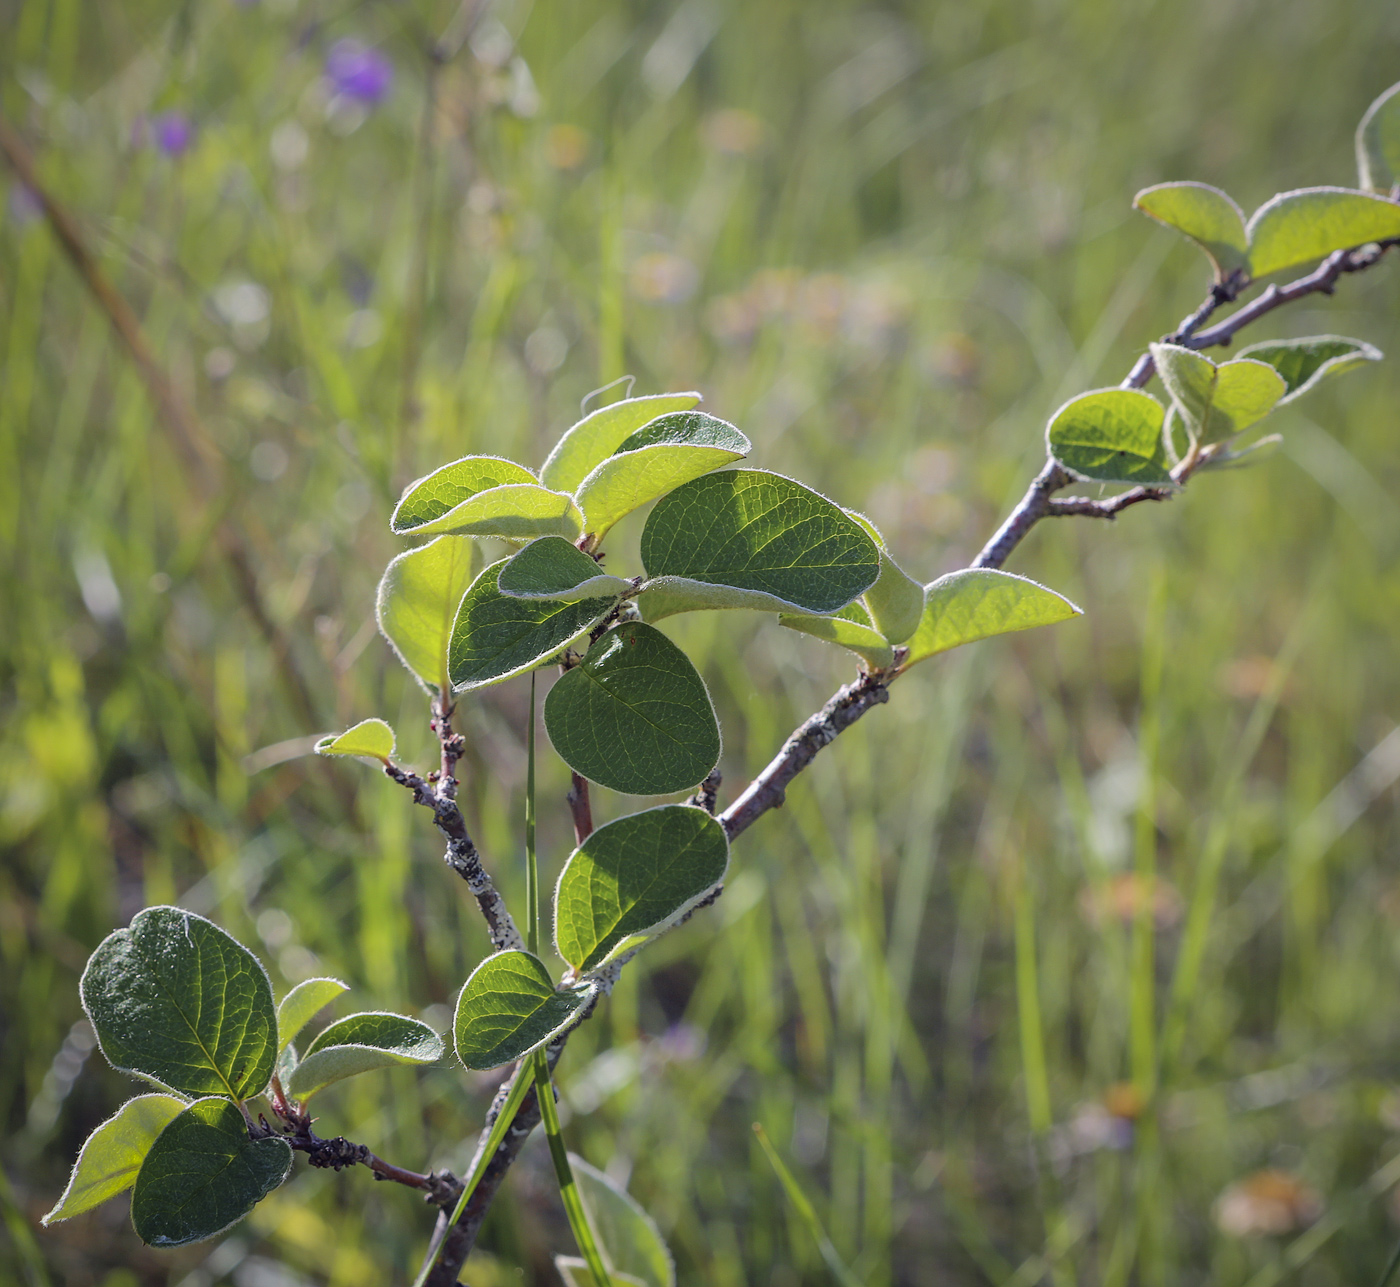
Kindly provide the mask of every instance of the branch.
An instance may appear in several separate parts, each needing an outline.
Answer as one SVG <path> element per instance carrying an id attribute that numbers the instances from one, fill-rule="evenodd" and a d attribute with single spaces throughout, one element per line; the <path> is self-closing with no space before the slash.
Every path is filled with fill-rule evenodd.
<path id="1" fill-rule="evenodd" d="M 412 793 L 414 802 L 432 809 L 434 824 L 447 841 L 444 860 L 466 882 L 486 921 L 491 943 L 496 950 L 524 950 L 525 942 L 502 897 L 484 868 L 456 799 L 457 780 L 451 775 L 463 747 L 463 739 L 451 731 L 450 707 L 445 715 L 439 706 L 434 725 L 441 741 L 443 769 L 424 778 L 391 762 L 385 764 L 384 773 Z"/>
<path id="2" fill-rule="evenodd" d="M 594 829 L 591 806 L 590 789 L 588 780 L 577 772 L 571 771 L 571 784 L 566 797 L 572 814 L 576 845 L 581 845 L 592 833 Z"/>
<path id="3" fill-rule="evenodd" d="M 865 672 L 837 692 L 787 739 L 780 751 L 719 818 L 731 842 L 768 811 L 783 805 L 787 786 L 827 746 L 868 711 L 888 700 L 889 685 L 903 672 L 897 668 L 881 672 Z M 1339 275 L 1370 267 L 1392 243 L 1332 255 L 1313 273 L 1282 288 L 1271 286 L 1257 301 L 1209 330 L 1199 330 L 1220 307 L 1231 302 L 1248 283 L 1237 276 L 1215 286 L 1203 302 L 1165 340 L 1198 349 L 1228 343 L 1240 329 L 1279 306 L 1318 291 L 1330 292 Z M 1110 519 L 1135 504 L 1168 499 L 1175 489 L 1137 487 L 1105 500 L 1055 497 L 1076 478 L 1051 458 L 972 566 L 1000 569 L 1035 524 L 1045 517 L 1082 516 Z M 433 1246 L 447 1236 L 443 1252 L 428 1281 L 430 1287 L 451 1287 L 471 1250 L 491 1201 L 540 1115 L 531 1090 L 459 1224 L 444 1232 L 447 1213 L 440 1215 Z M 1155 371 L 1149 352 L 1139 359 L 1123 387 L 1142 387 Z M 702 784 L 692 802 L 713 812 L 719 784 L 717 771 Z M 1210 455 L 1203 454 L 1178 466 L 1174 480 L 1181 485 Z M 609 991 L 622 967 L 636 950 L 615 961 L 600 982 L 600 992 Z M 693 912 L 716 901 L 723 891 L 722 885 L 676 924 L 684 923 Z M 565 1032 L 550 1049 L 551 1063 L 556 1062 L 569 1035 Z M 510 1087 L 508 1081 L 497 1094 L 486 1132 Z M 579 824 L 574 790 L 569 798 Z"/>
<path id="4" fill-rule="evenodd" d="M 313 1118 L 274 1096 L 274 1113 L 282 1124 L 276 1128 L 259 1116 L 260 1125 L 250 1126 L 250 1136 L 255 1139 L 274 1137 L 285 1139 L 293 1150 L 306 1153 L 310 1166 L 337 1171 L 358 1164 L 367 1166 L 378 1180 L 391 1181 L 422 1191 L 427 1201 L 442 1209 L 454 1206 L 464 1186 L 449 1172 L 418 1173 L 394 1165 L 378 1157 L 364 1145 L 354 1143 L 343 1137 L 325 1139 L 316 1135 L 312 1129 Z"/>

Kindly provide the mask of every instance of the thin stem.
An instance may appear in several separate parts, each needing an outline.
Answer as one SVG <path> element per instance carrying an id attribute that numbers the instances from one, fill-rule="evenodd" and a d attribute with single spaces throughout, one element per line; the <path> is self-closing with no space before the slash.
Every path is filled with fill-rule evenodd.
<path id="1" fill-rule="evenodd" d="M 274 1101 L 274 1113 L 283 1123 L 280 1127 L 269 1125 L 265 1118 L 259 1118 L 259 1124 L 249 1124 L 252 1138 L 284 1138 L 293 1150 L 306 1153 L 310 1166 L 338 1171 L 357 1164 L 367 1166 L 378 1179 L 394 1182 L 424 1192 L 428 1200 L 440 1207 L 447 1207 L 455 1201 L 462 1189 L 461 1183 L 449 1172 L 418 1173 L 395 1165 L 378 1157 L 362 1144 L 354 1143 L 343 1137 L 328 1139 L 317 1136 L 312 1129 L 312 1117 L 282 1101 L 281 1107 Z"/>
<path id="2" fill-rule="evenodd" d="M 563 1204 L 577 1244 L 598 1287 L 609 1287 L 611 1280 L 587 1217 L 574 1177 L 564 1141 L 546 1055 L 542 1049 L 533 1056 L 537 1097 L 540 1103 L 543 1122 Z"/>
<path id="3" fill-rule="evenodd" d="M 539 952 L 539 892 L 536 847 L 536 673 L 531 671 L 527 743 L 527 769 L 525 811 L 526 881 L 526 936 L 527 950 L 534 955 Z"/>

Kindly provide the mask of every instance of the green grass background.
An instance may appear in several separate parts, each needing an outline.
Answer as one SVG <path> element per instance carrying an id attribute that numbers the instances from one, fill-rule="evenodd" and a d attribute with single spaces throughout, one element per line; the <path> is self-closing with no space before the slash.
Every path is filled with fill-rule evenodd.
<path id="1" fill-rule="evenodd" d="M 372 590 L 398 544 L 386 516 L 405 481 L 469 451 L 540 461 L 595 385 L 630 372 L 643 392 L 692 387 L 755 441 L 754 464 L 794 474 L 875 517 L 903 565 L 925 580 L 969 561 L 1040 463 L 1045 418 L 1071 394 L 1119 381 L 1140 348 L 1196 305 L 1209 281 L 1199 253 L 1129 210 L 1137 188 L 1176 177 L 1218 183 L 1250 210 L 1283 187 L 1354 182 L 1351 131 L 1370 99 L 1400 77 L 1400 11 L 1377 0 L 921 0 L 867 7 L 837 0 L 507 0 L 490 8 L 471 45 L 435 69 L 423 50 L 454 19 L 455 1 L 0 0 L 0 105 L 33 142 L 44 180 L 73 211 L 219 451 L 218 500 L 199 502 L 130 363 L 46 229 L 12 199 L 0 225 L 0 1198 L 0 1283 L 362 1286 L 407 1281 L 431 1214 L 407 1190 L 305 1169 L 222 1243 L 156 1254 L 131 1234 L 122 1202 L 42 1232 L 82 1138 L 133 1089 L 90 1051 L 76 981 L 90 949 L 144 905 L 180 900 L 259 950 L 279 992 L 313 971 L 346 978 L 362 1008 L 400 1008 L 446 1025 L 456 990 L 489 945 L 422 812 L 368 769 L 263 750 L 380 713 L 421 766 L 432 746 L 421 697 L 373 631 Z M 726 897 L 632 966 L 607 1009 L 573 1038 L 560 1072 L 572 1147 L 628 1184 L 665 1230 L 684 1284 L 822 1284 L 828 1272 L 749 1130 L 759 1120 L 805 1184 L 838 1251 L 865 1284 L 1358 1284 L 1378 1279 L 1397 1236 L 1391 1160 L 1400 1152 L 1400 875 L 1396 863 L 1400 696 L 1400 365 L 1356 373 L 1277 418 L 1285 449 L 1251 471 L 1202 477 L 1172 504 L 1039 528 L 1010 564 L 1082 603 L 1084 619 L 926 664 L 830 750 L 738 845 Z M 842 655 L 746 613 L 668 622 L 710 682 L 724 723 L 727 796 L 852 669 Z M 463 1166 L 494 1083 L 447 1068 L 371 1075 L 323 1095 L 320 1123 L 410 1167 Z M 517 680 L 464 702 L 464 798 L 489 866 L 520 896 L 526 684 Z M 536 1140 L 490 1216 L 472 1287 L 554 1282 L 551 1255 L 573 1250 Z M 1398 349 L 1395 263 L 1262 325 L 1252 337 L 1336 331 Z M 311 681 L 315 723 L 298 713 L 209 536 L 224 515 L 244 534 L 273 621 Z M 1214 1213 L 1227 1187 L 1270 1167 L 1315 1194 L 1314 1223 L 1251 1238 L 1222 1231 Z M 329 42 L 348 35 L 381 45 L 398 71 L 391 97 L 362 119 L 328 104 L 320 73 Z M 571 846 L 560 765 L 542 767 L 541 856 L 551 882 Z M 193 118 L 197 143 L 177 161 L 132 141 L 140 118 L 169 109 Z M 598 791 L 601 818 L 636 806 Z"/>

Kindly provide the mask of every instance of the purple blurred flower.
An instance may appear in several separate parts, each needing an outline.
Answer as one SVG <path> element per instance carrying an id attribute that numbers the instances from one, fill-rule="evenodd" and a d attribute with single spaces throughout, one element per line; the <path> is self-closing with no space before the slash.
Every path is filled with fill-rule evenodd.
<path id="1" fill-rule="evenodd" d="M 158 149 L 170 157 L 179 157 L 193 145 L 195 136 L 193 124 L 186 115 L 178 111 L 168 111 L 153 117 L 149 124 L 149 137 Z"/>
<path id="2" fill-rule="evenodd" d="M 43 213 L 43 205 L 37 193 L 25 184 L 17 181 L 10 186 L 8 194 L 8 208 L 10 217 L 17 226 L 23 227 L 39 219 Z"/>
<path id="3" fill-rule="evenodd" d="M 336 92 L 344 97 L 369 105 L 377 104 L 387 96 L 391 88 L 394 74 L 393 64 L 385 54 L 352 38 L 338 40 L 331 46 L 326 59 L 325 74 Z"/>

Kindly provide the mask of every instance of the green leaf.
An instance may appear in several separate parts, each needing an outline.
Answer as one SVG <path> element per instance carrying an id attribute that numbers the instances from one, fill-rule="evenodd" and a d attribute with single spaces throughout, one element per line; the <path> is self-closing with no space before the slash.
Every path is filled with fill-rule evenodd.
<path id="1" fill-rule="evenodd" d="M 458 998 L 454 1027 L 455 1045 L 458 1056 L 467 1068 L 483 1072 L 520 1059 L 549 1042 L 570 1026 L 596 992 L 596 985 L 588 982 L 556 991 L 545 964 L 529 952 L 511 950 L 498 953 L 484 960 L 468 979 Z"/>
<path id="2" fill-rule="evenodd" d="M 1283 443 L 1282 435 L 1272 434 L 1263 437 L 1243 448 L 1217 452 L 1201 463 L 1200 470 L 1244 468 L 1268 457 Z"/>
<path id="3" fill-rule="evenodd" d="M 1286 383 L 1287 391 L 1278 405 L 1285 405 L 1297 399 L 1325 380 L 1350 370 L 1366 362 L 1379 361 L 1383 356 L 1380 350 L 1365 342 L 1338 336 L 1317 336 L 1291 340 L 1272 340 L 1260 342 L 1240 350 L 1238 357 L 1265 362 L 1274 368 Z"/>
<path id="4" fill-rule="evenodd" d="M 616 597 L 630 593 L 633 587 L 629 581 L 606 574 L 593 558 L 562 537 L 548 536 L 536 539 L 507 560 L 498 577 L 498 588 L 501 594 L 512 597 L 576 602 L 585 598 Z"/>
<path id="5" fill-rule="evenodd" d="M 162 1094 L 146 1094 L 127 1101 L 116 1114 L 96 1128 L 83 1144 L 66 1188 L 58 1203 L 42 1219 L 43 1225 L 78 1215 L 121 1193 L 134 1184 L 140 1167 L 153 1143 L 168 1123 L 186 1107 L 186 1100 Z"/>
<path id="6" fill-rule="evenodd" d="M 1223 281 L 1246 264 L 1248 239 L 1242 210 L 1226 193 L 1209 185 L 1192 180 L 1159 184 L 1142 190 L 1134 198 L 1133 206 L 1155 220 L 1180 232 L 1198 244 L 1212 260 L 1217 281 Z"/>
<path id="7" fill-rule="evenodd" d="M 627 1191 L 579 1156 L 571 1153 L 569 1158 L 577 1188 L 609 1273 L 623 1275 L 648 1287 L 674 1287 L 676 1279 L 674 1262 L 654 1221 Z"/>
<path id="8" fill-rule="evenodd" d="M 1163 343 L 1149 345 L 1158 373 L 1180 411 L 1188 433 L 1194 441 L 1209 443 L 1231 438 L 1266 416 L 1286 393 L 1286 382 L 1269 363 L 1242 357 L 1219 365 L 1189 348 Z"/>
<path id="9" fill-rule="evenodd" d="M 621 443 L 614 454 L 595 466 L 579 487 L 575 497 L 585 516 L 585 530 L 602 537 L 618 519 L 685 483 L 746 456 L 752 448 L 748 439 L 731 425 L 705 413 L 674 412 L 655 419 Z"/>
<path id="10" fill-rule="evenodd" d="M 1357 128 L 1355 141 L 1360 187 L 1386 193 L 1400 180 L 1400 83 L 1392 86 L 1371 103 Z"/>
<path id="11" fill-rule="evenodd" d="M 285 1089 L 290 1080 L 292 1074 L 300 1061 L 296 1047 L 292 1042 L 288 1042 L 279 1053 L 274 1073 L 280 1085 Z"/>
<path id="12" fill-rule="evenodd" d="M 871 627 L 837 616 L 825 616 L 801 614 L 779 614 L 778 621 L 782 626 L 811 635 L 846 648 L 862 657 L 872 669 L 884 669 L 893 662 L 893 649 L 883 634 Z"/>
<path id="13" fill-rule="evenodd" d="M 447 648 L 455 613 L 479 565 L 477 542 L 461 536 L 441 536 L 425 545 L 398 555 L 388 566 L 378 588 L 376 603 L 377 624 L 402 662 L 431 695 L 446 689 Z"/>
<path id="14" fill-rule="evenodd" d="M 880 571 L 876 582 L 865 592 L 864 599 L 874 626 L 889 644 L 900 644 L 912 636 L 922 615 L 924 599 L 924 586 L 902 571 L 889 554 L 882 536 L 871 521 L 863 515 L 847 510 L 848 514 L 860 524 L 875 543 L 880 553 Z"/>
<path id="15" fill-rule="evenodd" d="M 1053 624 L 1082 613 L 1070 600 L 1024 577 L 992 569 L 965 569 L 944 576 L 927 586 L 925 611 L 919 628 L 910 643 L 906 666 L 964 644 L 988 637 Z"/>
<path id="16" fill-rule="evenodd" d="M 317 741 L 314 748 L 317 754 L 350 756 L 376 759 L 387 764 L 395 752 L 395 735 L 393 730 L 383 719 L 371 718 L 363 721 L 343 733 L 326 735 Z"/>
<path id="17" fill-rule="evenodd" d="M 592 598 L 573 603 L 505 596 L 498 589 L 498 578 L 506 560 L 487 567 L 469 589 L 458 610 L 449 646 L 449 676 L 457 691 L 482 687 L 528 670 L 557 654 L 566 644 L 591 627 L 614 607 L 619 597 Z"/>
<path id="18" fill-rule="evenodd" d="M 113 932 L 95 949 L 80 980 L 80 994 L 104 1055 L 114 1067 L 185 1095 L 221 1094 L 240 1101 L 265 1090 L 277 1053 L 276 1015 L 268 976 L 255 956 L 212 922 L 176 907 L 153 907 L 140 912 L 126 929 Z"/>
<path id="19" fill-rule="evenodd" d="M 568 495 L 540 486 L 533 473 L 515 462 L 492 456 L 472 456 L 453 462 L 414 482 L 405 491 L 391 519 L 391 529 L 399 535 L 426 535 L 442 533 L 524 539 L 552 533 L 575 538 L 581 533 L 581 515 Z"/>
<path id="20" fill-rule="evenodd" d="M 594 831 L 571 856 L 560 875 L 555 897 L 555 943 L 560 956 L 578 971 L 594 970 L 638 936 L 650 935 L 678 918 L 713 890 L 723 878 L 728 864 L 728 841 L 722 825 L 702 809 L 687 805 L 664 805 L 620 818 Z"/>
<path id="21" fill-rule="evenodd" d="M 334 978 L 312 978 L 297 984 L 281 1001 L 277 1010 L 277 1020 L 279 1049 L 285 1048 L 317 1013 L 336 998 L 349 990 L 348 985 Z"/>
<path id="22" fill-rule="evenodd" d="M 284 1181 L 291 1166 L 292 1150 L 285 1140 L 275 1137 L 250 1140 L 246 1121 L 236 1106 L 225 1098 L 206 1098 L 189 1105 L 167 1125 L 148 1152 L 136 1178 L 131 1207 L 132 1224 L 143 1241 L 152 1246 L 175 1247 L 211 1238 L 241 1220 L 259 1201 Z"/>
<path id="23" fill-rule="evenodd" d="M 1249 220 L 1249 267 L 1255 278 L 1327 256 L 1332 252 L 1400 236 L 1400 205 L 1370 193 L 1334 187 L 1315 187 L 1279 194 L 1259 208 Z"/>
<path id="24" fill-rule="evenodd" d="M 879 550 L 861 525 L 828 499 L 786 477 L 765 471 L 742 469 L 707 475 L 681 486 L 658 502 L 648 519 L 641 538 L 641 556 L 651 580 L 638 606 L 648 621 L 695 608 L 745 608 L 827 614 L 835 612 L 870 587 L 880 574 Z"/>
<path id="25" fill-rule="evenodd" d="M 422 1065 L 437 1062 L 444 1053 L 443 1040 L 426 1023 L 404 1016 L 383 1012 L 368 1012 L 349 1016 L 329 1025 L 312 1041 L 285 1087 L 288 1093 L 303 1102 L 333 1082 L 376 1069 L 397 1065 Z"/>
<path id="26" fill-rule="evenodd" d="M 1172 486 L 1163 437 L 1164 408 L 1152 395 L 1136 390 L 1110 388 L 1079 395 L 1062 406 L 1051 419 L 1046 433 L 1050 452 L 1060 464 L 1083 479 L 1132 485 Z"/>
<path id="27" fill-rule="evenodd" d="M 572 494 L 594 468 L 617 450 L 620 445 L 636 431 L 663 414 L 690 410 L 701 402 L 701 395 L 692 391 L 626 399 L 598 409 L 577 423 L 561 437 L 540 471 L 540 480 L 546 487 Z"/>
<path id="28" fill-rule="evenodd" d="M 685 654 L 655 627 L 630 621 L 608 631 L 593 643 L 583 660 L 563 674 L 548 694 L 544 710 L 545 727 L 557 753 L 578 773 L 613 790 L 642 795 L 663 794 L 692 787 L 704 779 L 718 761 L 721 748 L 719 726 L 704 682 Z"/>

